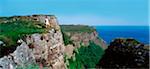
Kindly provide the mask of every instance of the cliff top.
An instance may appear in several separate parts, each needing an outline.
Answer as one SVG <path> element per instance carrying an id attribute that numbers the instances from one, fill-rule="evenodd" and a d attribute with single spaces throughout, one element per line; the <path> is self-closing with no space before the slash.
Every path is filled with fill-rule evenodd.
<path id="1" fill-rule="evenodd" d="M 46 23 L 45 20 L 48 19 L 49 19 L 49 24 L 51 19 L 55 19 L 56 17 L 53 15 L 31 15 L 29 16 L 20 16 L 4 17 L 0 17 L 0 41 L 2 41 L 7 45 L 5 46 L 10 46 L 15 45 L 18 39 L 23 38 L 23 36 L 30 34 L 37 33 L 43 33 L 48 32 L 48 30 L 52 27 L 46 27 Z M 54 23 L 56 22 L 51 22 L 51 24 Z"/>
<path id="2" fill-rule="evenodd" d="M 95 31 L 95 29 L 93 27 L 85 25 L 62 25 L 60 26 L 62 30 L 62 31 L 67 32 L 88 32 L 89 33 Z"/>
<path id="3" fill-rule="evenodd" d="M 30 15 L 22 16 L 16 16 L 4 17 L 0 17 L 0 22 L 8 23 L 6 22 L 10 21 L 8 22 L 13 21 L 15 21 L 19 19 L 25 20 L 29 20 L 27 21 L 31 20 L 35 20 L 35 18 L 40 17 L 52 17 L 57 18 L 53 15 L 49 15 L 37 14 L 39 15 L 35 14 L 34 15 Z"/>
<path id="4" fill-rule="evenodd" d="M 29 35 L 37 33 L 42 34 L 50 32 L 48 31 L 52 29 L 56 30 L 60 30 L 55 16 L 51 15 L 32 15 L 30 16 L 20 16 L 4 17 L 0 17 L 0 54 L 2 54 L 2 52 L 6 53 L 4 55 L 6 55 L 13 52 L 16 48 L 18 46 L 19 46 L 22 40 L 25 41 L 25 38 Z M 1 58 L 3 55 L 0 55 Z"/>
<path id="5" fill-rule="evenodd" d="M 48 31 L 48 29 L 46 28 L 44 28 L 44 24 L 38 22 L 32 21 L 24 21 L 18 20 L 20 21 L 16 21 L 5 23 L 0 23 L 0 41 L 2 41 L 6 42 L 6 45 L 7 43 L 9 47 L 10 45 L 14 44 L 14 40 L 16 43 L 17 39 L 18 39 L 27 34 L 39 33 L 43 33 Z"/>

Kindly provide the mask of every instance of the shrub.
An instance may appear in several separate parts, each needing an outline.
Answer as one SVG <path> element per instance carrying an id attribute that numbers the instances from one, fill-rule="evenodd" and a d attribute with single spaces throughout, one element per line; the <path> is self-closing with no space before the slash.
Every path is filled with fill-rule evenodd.
<path id="1" fill-rule="evenodd" d="M 70 38 L 66 33 L 62 31 L 63 37 L 64 42 L 65 46 L 69 44 L 73 44 L 73 41 L 70 40 Z"/>
<path id="2" fill-rule="evenodd" d="M 104 53 L 103 49 L 98 45 L 97 46 L 94 42 L 90 42 L 90 45 L 88 46 L 81 46 L 78 50 L 78 54 L 77 52 L 75 57 L 76 59 L 74 62 L 73 59 L 70 59 L 69 61 L 70 65 L 70 69 L 74 68 L 78 68 L 76 69 L 80 68 L 79 69 L 84 67 L 85 68 L 95 68 L 96 65 L 101 58 Z"/>

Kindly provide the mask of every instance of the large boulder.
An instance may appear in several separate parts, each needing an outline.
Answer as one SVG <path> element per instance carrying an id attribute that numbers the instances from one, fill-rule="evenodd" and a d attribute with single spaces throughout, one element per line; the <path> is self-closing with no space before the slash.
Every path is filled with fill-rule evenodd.
<path id="1" fill-rule="evenodd" d="M 5 56 L 2 58 L 0 58 L 0 69 L 16 69 L 18 65 L 19 66 L 23 66 L 23 67 L 29 64 L 35 63 L 35 59 L 33 54 L 25 42 L 24 42 L 19 46 L 18 46 L 16 50 L 15 49 L 14 53 L 9 54 L 11 55 Z"/>
<path id="2" fill-rule="evenodd" d="M 144 68 L 149 68 L 149 49 L 145 49 L 144 47 L 145 45 L 141 43 L 134 39 L 129 39 L 131 38 L 127 39 L 123 38 L 117 38 L 119 39 L 115 39 L 113 42 L 112 41 L 108 47 L 109 48 L 105 50 L 105 53 L 102 58 L 97 65 L 98 68 L 142 68 L 146 69 Z"/>

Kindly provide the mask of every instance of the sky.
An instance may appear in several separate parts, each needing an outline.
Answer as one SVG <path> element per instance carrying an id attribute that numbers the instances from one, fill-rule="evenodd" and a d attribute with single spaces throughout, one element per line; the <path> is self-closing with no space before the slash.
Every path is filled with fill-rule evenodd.
<path id="1" fill-rule="evenodd" d="M 54 15 L 57 17 L 60 24 L 75 24 L 94 25 L 129 25 L 143 26 L 148 25 L 148 0 L 0 0 L 0 16 L 5 16 L 24 15 L 41 14 L 45 14 Z"/>

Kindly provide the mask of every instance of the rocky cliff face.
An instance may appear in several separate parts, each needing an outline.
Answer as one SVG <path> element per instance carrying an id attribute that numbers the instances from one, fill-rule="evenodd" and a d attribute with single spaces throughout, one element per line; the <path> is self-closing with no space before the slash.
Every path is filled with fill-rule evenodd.
<path id="1" fill-rule="evenodd" d="M 99 38 L 98 33 L 95 31 L 94 31 L 90 33 L 86 32 L 79 32 L 81 33 L 77 32 L 72 32 L 74 33 L 70 32 L 65 32 L 70 38 L 70 39 L 72 42 L 73 43 L 65 46 L 66 48 L 65 52 L 71 59 L 71 56 L 73 56 L 73 52 L 76 48 L 80 48 L 82 46 L 80 45 L 87 46 L 88 46 L 90 42 L 91 41 L 98 45 L 105 50 L 107 47 L 106 43 L 103 39 Z M 72 51 L 72 54 L 71 53 Z"/>
<path id="2" fill-rule="evenodd" d="M 61 25 L 62 30 L 63 34 L 65 37 L 64 36 L 65 50 L 65 63 L 67 67 L 71 69 L 76 67 L 77 68 L 83 68 L 81 69 L 87 68 L 91 68 L 95 67 L 96 63 L 100 60 L 102 55 L 103 55 L 104 51 L 107 47 L 107 46 L 104 40 L 99 37 L 98 34 L 94 28 L 89 26 L 79 25 Z"/>
<path id="3" fill-rule="evenodd" d="M 69 37 L 69 38 L 72 43 L 69 44 L 74 44 L 74 46 L 78 48 L 78 46 L 79 48 L 81 44 L 85 46 L 88 46 L 90 41 L 92 41 L 96 44 L 100 46 L 105 50 L 107 48 L 106 43 L 103 39 L 99 37 L 97 32 L 96 32 L 95 28 L 89 26 L 83 25 L 61 25 L 62 30 L 64 34 L 65 35 Z"/>
<path id="4" fill-rule="evenodd" d="M 80 43 L 82 42 L 82 45 L 87 46 L 88 46 L 90 41 L 92 41 L 96 44 L 100 46 L 104 49 L 108 48 L 107 47 L 105 41 L 99 37 L 97 32 L 95 31 L 94 31 L 90 33 L 85 32 L 81 33 L 74 32 L 76 33 L 68 33 L 70 32 L 66 33 L 69 34 L 71 38 L 70 38 L 73 42 L 75 45 L 75 46 L 80 47 Z"/>
<path id="5" fill-rule="evenodd" d="M 144 48 L 145 46 L 145 45 L 141 43 L 134 39 L 128 38 L 129 39 L 125 38 L 118 38 L 114 40 L 113 40 L 105 51 L 105 54 L 104 54 L 102 59 L 101 59 L 97 65 L 97 68 L 121 68 L 125 69 L 127 68 L 148 69 L 149 67 L 149 50 L 148 48 Z"/>
<path id="6" fill-rule="evenodd" d="M 41 23 L 45 23 L 45 26 L 48 27 L 49 31 L 50 32 L 39 34 L 41 33 L 36 33 L 29 35 L 25 35 L 27 36 L 23 39 L 19 39 L 18 42 L 20 44 L 13 53 L 11 53 L 8 55 L 1 58 L 0 59 L 0 69 L 15 69 L 19 66 L 24 67 L 27 65 L 32 64 L 36 64 L 40 65 L 41 69 L 42 67 L 46 67 L 54 69 L 60 69 L 65 68 L 63 56 L 64 50 L 64 45 L 62 35 L 60 29 L 60 28 L 57 22 L 56 17 L 52 16 L 44 15 L 35 15 L 31 16 L 18 16 L 12 17 L 12 19 L 8 21 L 6 20 L 0 20 L 3 21 L 6 23 L 10 21 L 23 20 L 23 19 L 26 20 L 31 19 L 29 20 L 37 21 Z"/>
<path id="7" fill-rule="evenodd" d="M 22 16 L 4 17 L 0 18 L 0 23 L 6 24 L 8 23 L 12 23 L 16 24 L 11 26 L 19 26 L 19 28 L 15 28 L 14 32 L 18 32 L 16 34 L 22 35 L 23 33 L 23 38 L 19 38 L 16 42 L 14 41 L 10 38 L 9 42 L 7 42 L 8 40 L 4 38 L 9 38 L 10 36 L 5 35 L 6 32 L 7 33 L 8 33 L 6 29 L 5 31 L 5 26 L 8 26 L 6 25 L 1 25 L 1 27 L 4 26 L 0 32 L 4 33 L 4 34 L 4 35 L 0 33 L 0 69 L 15 69 L 19 67 L 25 68 L 26 67 L 29 65 L 35 64 L 39 66 L 40 69 L 44 68 L 45 67 L 49 69 L 65 69 L 67 68 L 66 63 L 64 58 L 66 55 L 70 58 L 75 58 L 75 50 L 81 47 L 81 45 L 86 46 L 88 46 L 91 41 L 98 45 L 98 48 L 102 48 L 105 50 L 107 47 L 104 40 L 98 37 L 98 35 L 95 29 L 93 28 L 89 28 L 89 26 L 70 26 L 62 28 L 58 24 L 56 17 L 52 15 L 33 15 L 31 16 Z M 13 47 L 9 49 L 12 52 L 6 51 L 8 50 L 4 48 L 5 46 L 6 48 Z M 21 21 L 25 21 L 23 23 L 27 21 L 27 23 L 23 24 L 23 26 L 22 26 Z M 11 35 L 12 39 L 15 36 L 16 38 L 16 35 L 12 35 Z M 7 54 L 2 55 L 3 52 L 7 52 Z M 31 26 L 28 22 L 32 23 L 33 22 L 34 22 L 33 26 L 31 23 Z M 66 39 L 64 38 L 67 38 L 67 45 L 66 43 Z M 6 40 L 4 41 L 1 39 L 5 39 Z M 15 34 L 12 32 L 11 34 Z M 34 26 L 35 24 L 35 27 L 31 27 Z M 18 42 L 17 43 L 17 44 L 14 43 Z M 6 44 L 4 43 L 9 43 L 7 44 Z M 11 50 L 11 49 L 13 48 L 13 50 Z M 18 23 L 15 22 L 20 22 Z M 23 30 L 22 27 L 24 28 Z M 14 28 L 10 29 L 11 30 Z M 63 29 L 65 28 L 66 30 Z M 6 37 L 3 36 L 8 36 Z M 13 43 L 10 43 L 12 42 L 13 41 Z M 9 46 L 7 47 L 8 44 Z M 93 49 L 95 48 L 94 46 Z M 41 31 L 42 29 L 42 33 Z M 39 32 L 40 30 L 40 34 Z M 63 34 L 62 32 L 63 30 Z M 69 43 L 68 41 L 69 39 Z"/>

